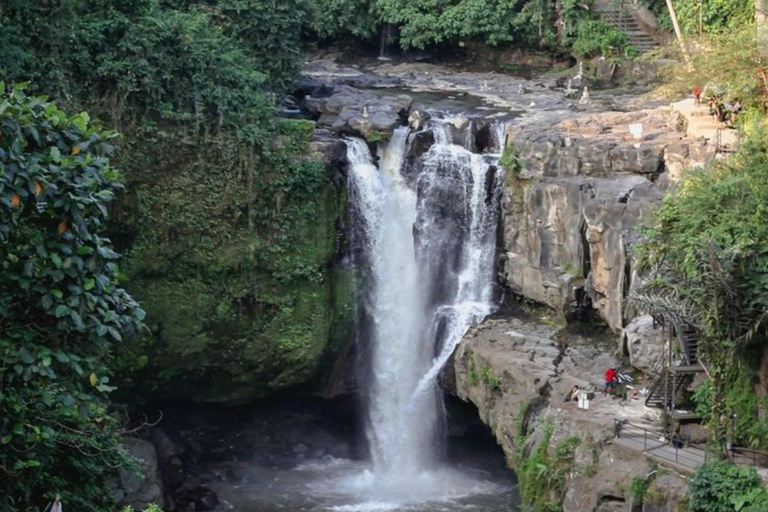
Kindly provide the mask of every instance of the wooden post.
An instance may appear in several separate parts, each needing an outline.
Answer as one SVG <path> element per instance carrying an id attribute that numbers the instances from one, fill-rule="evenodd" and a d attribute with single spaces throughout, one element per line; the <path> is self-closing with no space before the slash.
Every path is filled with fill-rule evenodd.
<path id="1" fill-rule="evenodd" d="M 683 56 L 690 70 L 692 68 L 690 57 L 687 49 L 685 46 L 683 36 L 672 0 L 666 0 L 667 5 L 677 38 L 682 50 Z"/>
<path id="2" fill-rule="evenodd" d="M 757 39 L 758 49 L 761 54 L 768 57 L 768 0 L 756 0 L 756 13 Z"/>

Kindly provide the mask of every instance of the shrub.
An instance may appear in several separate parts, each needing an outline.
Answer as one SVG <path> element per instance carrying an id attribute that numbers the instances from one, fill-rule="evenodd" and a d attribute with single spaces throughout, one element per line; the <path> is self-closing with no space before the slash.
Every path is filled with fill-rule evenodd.
<path id="1" fill-rule="evenodd" d="M 588 20 L 580 23 L 576 30 L 576 36 L 572 47 L 573 53 L 583 58 L 590 58 L 600 56 L 619 56 L 630 55 L 636 53 L 634 47 L 630 44 L 628 36 L 611 25 L 601 20 Z"/>
<path id="2" fill-rule="evenodd" d="M 691 509 L 697 512 L 763 512 L 768 509 L 768 493 L 763 486 L 761 478 L 754 469 L 736 466 L 726 462 L 716 462 L 703 465 L 697 470 L 691 481 L 690 490 L 691 499 L 690 503 Z"/>
<path id="3" fill-rule="evenodd" d="M 492 367 L 486 362 L 481 369 L 481 374 L 480 378 L 489 390 L 493 391 L 500 390 L 502 382 L 500 378 L 494 374 Z"/>
<path id="4" fill-rule="evenodd" d="M 113 390 L 107 365 L 115 346 L 136 333 L 145 315 L 130 295 L 117 285 L 119 255 L 113 250 L 109 239 L 102 237 L 108 204 L 121 187 L 118 172 L 108 165 L 114 134 L 99 129 L 84 112 L 70 117 L 43 97 L 27 97 L 21 85 L 6 94 L 0 82 L 0 210 L 0 338 L 0 507 L 4 511 L 37 511 L 60 494 L 66 509 L 99 512 L 110 505 L 110 483 L 117 467 L 132 465 L 121 443 L 119 421 L 109 412 L 107 396 Z"/>

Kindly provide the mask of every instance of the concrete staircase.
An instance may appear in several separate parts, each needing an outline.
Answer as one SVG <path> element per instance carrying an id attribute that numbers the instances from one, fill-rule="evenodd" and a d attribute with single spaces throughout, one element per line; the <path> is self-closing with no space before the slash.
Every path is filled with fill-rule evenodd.
<path id="1" fill-rule="evenodd" d="M 693 97 L 671 104 L 672 110 L 677 112 L 687 120 L 687 136 L 694 138 L 706 138 L 709 144 L 715 146 L 717 153 L 729 153 L 735 151 L 738 144 L 738 130 L 727 128 L 709 113 L 709 108 L 705 105 L 701 105 L 697 106 Z"/>
<path id="2" fill-rule="evenodd" d="M 656 49 L 660 46 L 657 42 L 642 26 L 632 14 L 630 9 L 623 7 L 618 3 L 607 0 L 595 2 L 594 6 L 596 11 L 601 13 L 604 17 L 606 21 L 628 36 L 630 42 L 637 50 L 641 54 Z"/>

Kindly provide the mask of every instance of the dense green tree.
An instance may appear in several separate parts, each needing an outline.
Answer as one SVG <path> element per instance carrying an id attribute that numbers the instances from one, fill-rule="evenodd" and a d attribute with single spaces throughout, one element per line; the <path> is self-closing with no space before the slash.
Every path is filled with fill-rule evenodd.
<path id="1" fill-rule="evenodd" d="M 121 187 L 118 172 L 108 164 L 114 135 L 91 123 L 86 113 L 69 116 L 44 98 L 26 96 L 21 86 L 6 94 L 0 83 L 0 276 L 0 411 L 0 508 L 5 511 L 40 509 L 57 494 L 77 510 L 96 511 L 110 503 L 109 481 L 116 467 L 131 465 L 121 445 L 118 421 L 107 410 L 107 394 L 113 390 L 107 365 L 117 344 L 136 335 L 145 313 L 118 283 L 117 254 L 103 234 L 108 204 Z"/>
<path id="2" fill-rule="evenodd" d="M 389 24 L 398 28 L 400 45 L 405 49 L 414 48 L 422 49 L 435 45 L 457 42 L 461 40 L 475 40 L 489 45 L 510 44 L 550 50 L 568 49 L 580 20 L 592 17 L 584 3 L 573 0 L 556 1 L 552 0 L 364 0 L 356 3 L 346 0 L 319 0 L 315 5 L 317 15 L 310 18 L 310 25 L 315 32 L 325 38 L 339 37 L 344 34 L 367 38 L 373 36 L 382 24 Z"/>
<path id="3" fill-rule="evenodd" d="M 708 420 L 718 445 L 723 446 L 727 442 L 729 419 L 738 400 L 727 400 L 727 391 L 737 383 L 745 368 L 759 363 L 766 338 L 768 319 L 768 180 L 768 143 L 764 129 L 757 128 L 743 143 L 738 154 L 731 159 L 689 173 L 683 185 L 666 197 L 663 204 L 655 214 L 655 223 L 646 233 L 646 239 L 639 249 L 641 258 L 647 268 L 652 270 L 652 277 L 633 298 L 635 304 L 665 319 L 680 329 L 693 329 L 698 333 L 700 354 L 712 379 Z M 758 410 L 751 410 L 751 421 L 758 421 Z"/>
<path id="4" fill-rule="evenodd" d="M 674 0 L 674 4 L 682 30 L 689 35 L 698 34 L 700 28 L 705 32 L 719 32 L 734 27 L 739 27 L 754 21 L 755 9 L 755 0 Z"/>

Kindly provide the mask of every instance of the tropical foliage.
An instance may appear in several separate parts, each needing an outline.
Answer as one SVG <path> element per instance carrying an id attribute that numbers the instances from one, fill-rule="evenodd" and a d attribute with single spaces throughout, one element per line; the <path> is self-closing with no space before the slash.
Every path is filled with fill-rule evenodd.
<path id="1" fill-rule="evenodd" d="M 698 512 L 762 512 L 768 509 L 768 494 L 759 475 L 754 469 L 736 466 L 725 462 L 716 462 L 703 465 L 698 469 L 691 480 L 690 489 L 690 502 L 691 510 Z"/>
<path id="2" fill-rule="evenodd" d="M 40 510 L 59 492 L 65 509 L 107 510 L 112 496 L 108 484 L 116 467 L 132 465 L 120 442 L 121 423 L 107 401 L 116 381 L 113 368 L 153 370 L 144 383 L 166 382 L 177 376 L 201 380 L 200 388 L 176 386 L 172 389 L 208 390 L 219 398 L 239 389 L 258 394 L 308 380 L 314 375 L 329 339 L 334 314 L 329 266 L 335 249 L 335 221 L 341 206 L 321 165 L 307 158 L 312 123 L 276 123 L 274 105 L 296 75 L 304 10 L 273 0 L 182 1 L 134 0 L 28 2 L 11 0 L 0 6 L 0 75 L 15 83 L 30 81 L 26 91 L 20 86 L 0 98 L 0 263 L 4 277 L 0 284 L 0 424 L 0 510 Z M 84 109 L 122 131 L 122 136 L 101 129 L 85 113 L 69 116 L 45 98 L 26 95 L 44 91 L 72 111 Z M 152 330 L 139 328 L 144 313 L 118 283 L 129 275 L 135 281 L 126 283 L 151 310 L 145 321 Z M 233 382 L 232 369 L 245 379 L 227 389 L 211 387 L 210 382 Z M 124 193 L 114 164 L 122 169 L 129 189 Z M 230 354 L 209 346 L 221 341 L 230 342 Z M 139 332 L 145 344 L 121 343 Z M 117 266 L 118 252 L 129 253 L 121 271 Z M 104 235 L 115 234 L 116 249 Z"/>
<path id="3" fill-rule="evenodd" d="M 727 437 L 727 420 L 733 412 L 733 403 L 726 400 L 726 393 L 751 364 L 758 362 L 768 319 L 768 209 L 768 143 L 764 129 L 756 128 L 754 134 L 745 140 L 738 154 L 732 159 L 690 172 L 683 186 L 665 198 L 664 204 L 656 213 L 654 226 L 646 232 L 646 239 L 639 249 L 641 257 L 653 276 L 632 299 L 639 306 L 665 319 L 681 330 L 693 329 L 697 334 L 702 358 L 708 366 L 712 387 L 709 421 L 717 442 L 724 445 Z M 755 420 L 758 411 L 754 410 L 749 415 Z"/>
<path id="4" fill-rule="evenodd" d="M 57 494 L 78 510 L 96 511 L 109 502 L 109 477 L 117 467 L 131 465 L 119 438 L 120 422 L 108 409 L 107 395 L 112 389 L 108 365 L 116 345 L 137 334 L 145 314 L 118 283 L 118 255 L 103 234 L 108 204 L 121 187 L 118 172 L 108 164 L 114 134 L 100 129 L 85 113 L 69 116 L 43 97 L 28 97 L 21 85 L 6 93 L 0 83 L 0 274 L 0 368 L 0 478 L 0 508 L 11 511 L 41 508 Z"/>
<path id="5" fill-rule="evenodd" d="M 123 266 L 129 287 L 150 311 L 146 322 L 150 330 L 135 353 L 121 353 L 120 365 L 143 372 L 135 382 L 222 400 L 245 400 L 309 380 L 317 371 L 325 348 L 336 339 L 337 317 L 347 314 L 344 284 L 332 288 L 330 267 L 336 250 L 335 225 L 344 208 L 337 190 L 320 165 L 307 158 L 313 123 L 276 123 L 275 107 L 287 86 L 297 77 L 302 30 L 313 3 L 269 0 L 221 0 L 217 1 L 145 0 L 130 1 L 54 0 L 45 4 L 16 1 L 6 2 L 0 12 L 0 23 L 9 30 L 0 32 L 0 73 L 14 81 L 31 80 L 31 89 L 43 90 L 76 109 L 85 108 L 123 133 L 112 161 L 124 171 L 128 192 L 119 199 L 109 229 L 127 257 Z M 183 378 L 187 385 L 165 385 Z"/>
<path id="6" fill-rule="evenodd" d="M 573 43 L 572 50 L 576 55 L 586 58 L 601 56 L 617 56 L 621 57 L 636 52 L 630 43 L 628 36 L 614 27 L 601 20 L 587 20 L 582 22 L 577 26 L 576 33 L 576 37 Z"/>
<path id="7" fill-rule="evenodd" d="M 319 16 L 312 16 L 310 24 L 311 28 L 322 37 L 339 37 L 348 34 L 364 38 L 374 36 L 384 24 L 394 25 L 399 31 L 399 40 L 402 47 L 422 49 L 435 45 L 456 43 L 461 40 L 475 40 L 489 45 L 512 44 L 552 50 L 568 49 L 573 41 L 579 22 L 592 17 L 585 3 L 572 0 L 557 2 L 546 0 L 368 0 L 359 1 L 338 0 L 320 0 L 315 3 Z"/>
<path id="8" fill-rule="evenodd" d="M 714 33 L 748 24 L 754 21 L 755 9 L 755 0 L 707 0 L 703 1 L 697 0 L 674 0 L 679 22 L 684 33 L 688 35 L 698 34 L 700 27 L 703 32 Z"/>

